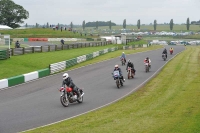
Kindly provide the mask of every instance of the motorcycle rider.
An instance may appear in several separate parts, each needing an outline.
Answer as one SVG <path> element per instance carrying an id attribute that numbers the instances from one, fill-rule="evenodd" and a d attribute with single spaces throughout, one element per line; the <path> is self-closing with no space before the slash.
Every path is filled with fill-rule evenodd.
<path id="1" fill-rule="evenodd" d="M 120 58 L 120 59 L 124 58 L 126 64 L 126 56 L 124 52 L 122 52 L 122 54 Z"/>
<path id="2" fill-rule="evenodd" d="M 123 81 L 124 82 L 125 82 L 125 78 L 124 80 L 122 73 L 121 68 L 120 69 L 118 65 L 115 65 L 115 67 L 113 71 L 114 72 L 115 71 L 119 71 L 119 73 L 121 77 L 121 78 Z"/>
<path id="3" fill-rule="evenodd" d="M 151 63 L 150 65 L 151 61 L 149 57 L 146 57 L 144 61 L 144 63 L 148 63 L 149 64 L 149 68 L 151 68 Z"/>
<path id="4" fill-rule="evenodd" d="M 127 72 L 129 71 L 127 70 L 129 66 L 130 67 L 132 67 L 130 68 L 134 71 L 134 75 L 136 71 L 134 68 L 134 64 L 130 61 L 132 60 L 128 59 L 127 67 L 126 68 Z"/>
<path id="5" fill-rule="evenodd" d="M 162 53 L 163 54 L 165 54 L 167 59 L 167 50 L 165 47 Z"/>
<path id="6" fill-rule="evenodd" d="M 79 91 L 77 90 L 79 89 L 73 82 L 71 78 L 71 76 L 70 78 L 68 73 L 64 73 L 63 75 L 63 79 L 62 86 L 63 87 L 66 85 L 74 90 L 72 91 L 75 92 L 77 94 L 77 98 L 79 99 L 81 95 Z"/>

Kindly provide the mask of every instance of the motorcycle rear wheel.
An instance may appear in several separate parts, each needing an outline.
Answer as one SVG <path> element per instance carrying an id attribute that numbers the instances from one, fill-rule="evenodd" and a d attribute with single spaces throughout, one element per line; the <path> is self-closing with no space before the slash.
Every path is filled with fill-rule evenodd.
<path id="1" fill-rule="evenodd" d="M 66 97 L 62 95 L 60 98 L 61 103 L 64 107 L 68 107 L 69 106 L 69 102 L 67 98 Z"/>

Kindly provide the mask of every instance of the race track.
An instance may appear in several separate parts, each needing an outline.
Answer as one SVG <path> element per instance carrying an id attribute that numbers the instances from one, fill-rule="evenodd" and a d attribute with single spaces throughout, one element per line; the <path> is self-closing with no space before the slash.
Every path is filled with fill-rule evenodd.
<path id="1" fill-rule="evenodd" d="M 62 73 L 50 76 L 27 83 L 9 88 L 5 90 L 0 91 L 0 133 L 14 133 L 34 128 L 55 122 L 75 116 L 97 108 L 112 102 L 124 96 L 131 92 L 135 91 L 137 87 L 143 83 L 153 75 L 170 59 L 178 53 L 184 50 L 184 46 L 173 46 L 174 50 L 174 55 L 168 55 L 167 61 L 163 61 L 161 57 L 162 49 L 129 55 L 127 55 L 127 59 L 131 59 L 135 65 L 136 73 L 135 78 L 128 80 L 126 75 L 125 66 L 121 67 L 126 81 L 123 87 L 119 89 L 116 86 L 111 74 L 114 68 L 115 63 L 121 66 L 119 59 L 120 58 L 116 58 L 91 65 L 73 70 L 68 72 L 77 86 L 84 89 L 84 99 L 83 103 L 79 104 L 77 103 L 68 105 L 70 107 L 63 107 L 61 104 L 59 99 L 61 94 L 57 89 L 60 88 L 62 81 Z M 149 73 L 144 72 L 144 65 L 143 61 L 146 57 L 150 57 L 152 63 L 152 67 Z M 168 50 L 170 46 L 166 46 Z"/>

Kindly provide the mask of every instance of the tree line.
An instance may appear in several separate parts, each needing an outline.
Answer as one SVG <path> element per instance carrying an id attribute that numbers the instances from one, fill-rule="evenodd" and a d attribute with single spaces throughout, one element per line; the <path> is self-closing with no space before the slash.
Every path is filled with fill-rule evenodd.
<path id="1" fill-rule="evenodd" d="M 21 6 L 16 4 L 11 0 L 0 0 L 0 24 L 9 26 L 13 28 L 15 28 L 20 27 L 19 23 L 20 24 L 24 23 L 24 20 L 29 18 L 29 12 L 26 10 Z M 85 19 L 82 24 L 82 28 L 84 31 L 85 27 L 95 27 L 97 30 L 99 26 L 108 26 L 110 30 L 111 28 L 112 30 L 112 26 L 116 26 L 116 24 L 112 22 L 111 21 L 111 20 L 106 22 L 102 21 L 90 22 L 85 23 Z M 172 18 L 169 23 L 169 26 L 170 30 L 173 30 L 174 23 Z M 188 17 L 186 21 L 186 27 L 188 31 L 190 27 L 190 21 Z M 155 31 L 157 28 L 157 20 L 154 20 L 153 27 Z M 140 18 L 137 22 L 137 28 L 140 30 L 141 23 Z M 124 19 L 123 22 L 123 28 L 126 29 L 126 19 Z M 70 26 L 71 30 L 73 28 L 73 24 L 71 21 Z M 38 25 L 40 24 L 36 23 L 36 27 L 40 26 Z M 48 22 L 47 25 L 48 27 Z M 26 25 L 27 27 L 27 24 Z"/>

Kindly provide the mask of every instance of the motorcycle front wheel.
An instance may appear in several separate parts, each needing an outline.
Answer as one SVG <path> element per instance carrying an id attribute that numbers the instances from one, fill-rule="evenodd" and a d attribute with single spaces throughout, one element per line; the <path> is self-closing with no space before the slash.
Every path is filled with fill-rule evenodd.
<path id="1" fill-rule="evenodd" d="M 116 79 L 116 84 L 118 88 L 120 88 L 120 84 L 119 81 L 120 83 L 119 79 Z"/>
<path id="2" fill-rule="evenodd" d="M 68 107 L 69 106 L 69 102 L 67 98 L 63 95 L 60 97 L 61 104 L 65 107 Z"/>

